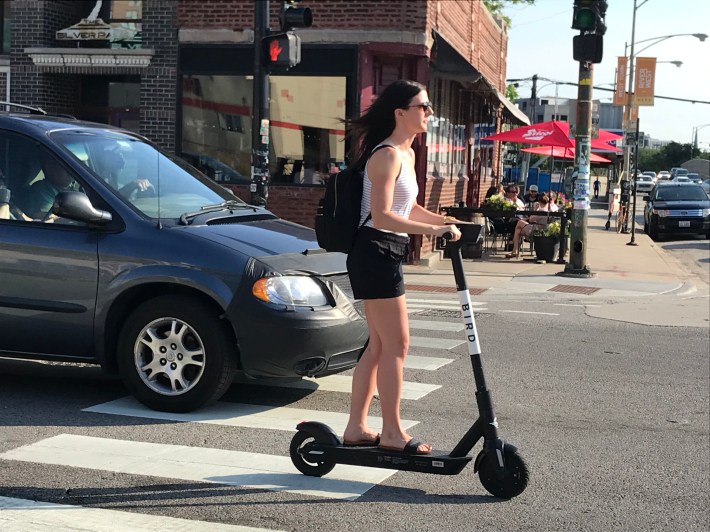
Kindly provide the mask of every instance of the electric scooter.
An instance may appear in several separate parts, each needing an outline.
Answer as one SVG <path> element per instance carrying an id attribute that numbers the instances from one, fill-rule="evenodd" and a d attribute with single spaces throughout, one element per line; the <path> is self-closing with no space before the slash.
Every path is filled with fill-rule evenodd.
<path id="1" fill-rule="evenodd" d="M 474 472 L 478 472 L 481 483 L 488 492 L 497 497 L 507 499 L 520 495 L 526 488 L 529 475 L 527 465 L 514 446 L 503 441 L 498 435 L 498 425 L 493 410 L 491 395 L 486 386 L 483 370 L 478 335 L 462 262 L 461 248 L 464 243 L 479 243 L 482 239 L 482 225 L 462 223 L 457 225 L 463 235 L 457 242 L 450 241 L 451 234 L 444 236 L 451 259 L 464 322 L 467 342 L 476 388 L 476 398 L 479 416 L 451 452 L 447 453 L 433 450 L 430 454 L 416 454 L 380 448 L 375 445 L 368 447 L 345 446 L 333 430 L 322 422 L 306 421 L 297 424 L 297 432 L 290 443 L 290 456 L 295 467 L 305 475 L 320 477 L 327 474 L 338 464 L 346 464 L 445 475 L 459 474 L 472 459 L 469 453 L 482 437 L 484 445 L 474 461 Z"/>

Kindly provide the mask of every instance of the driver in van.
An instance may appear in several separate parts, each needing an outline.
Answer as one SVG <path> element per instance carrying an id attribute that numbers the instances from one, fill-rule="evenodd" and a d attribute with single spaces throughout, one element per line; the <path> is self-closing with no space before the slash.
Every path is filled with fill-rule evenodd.
<path id="1" fill-rule="evenodd" d="M 99 151 L 94 160 L 96 173 L 114 189 L 118 191 L 123 197 L 128 198 L 135 192 L 142 192 L 148 190 L 152 185 L 148 179 L 136 179 L 119 188 L 118 185 L 118 174 L 124 168 L 125 162 L 123 155 L 118 150 L 105 150 Z"/>

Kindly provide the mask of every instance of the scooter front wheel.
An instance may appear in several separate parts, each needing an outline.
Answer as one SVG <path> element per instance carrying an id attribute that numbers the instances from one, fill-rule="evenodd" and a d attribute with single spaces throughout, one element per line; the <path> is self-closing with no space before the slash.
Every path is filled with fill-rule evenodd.
<path id="1" fill-rule="evenodd" d="M 313 461 L 304 457 L 305 449 L 309 443 L 330 443 L 330 441 L 305 431 L 298 431 L 293 438 L 290 445 L 290 453 L 291 459 L 294 465 L 299 471 L 308 476 L 321 477 L 332 471 L 336 464 L 335 462 L 323 460 Z"/>
<path id="2" fill-rule="evenodd" d="M 528 468 L 522 457 L 508 445 L 504 445 L 503 455 L 504 465 L 502 475 L 500 474 L 497 459 L 482 451 L 476 461 L 480 480 L 485 489 L 494 496 L 505 499 L 509 499 L 520 495 L 527 487 L 529 476 Z"/>

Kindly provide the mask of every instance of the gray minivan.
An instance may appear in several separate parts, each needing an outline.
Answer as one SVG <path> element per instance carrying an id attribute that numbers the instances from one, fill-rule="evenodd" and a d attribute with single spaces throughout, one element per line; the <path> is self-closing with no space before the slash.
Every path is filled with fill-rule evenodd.
<path id="1" fill-rule="evenodd" d="M 185 413 L 217 400 L 229 387 L 237 370 L 252 378 L 289 379 L 327 375 L 354 367 L 369 336 L 360 304 L 353 301 L 343 255 L 319 249 L 312 229 L 280 219 L 269 211 L 244 202 L 179 159 L 163 152 L 144 138 L 127 131 L 68 118 L 1 113 L 0 124 L 0 356 L 96 363 L 109 372 L 119 372 L 132 395 L 153 409 Z"/>

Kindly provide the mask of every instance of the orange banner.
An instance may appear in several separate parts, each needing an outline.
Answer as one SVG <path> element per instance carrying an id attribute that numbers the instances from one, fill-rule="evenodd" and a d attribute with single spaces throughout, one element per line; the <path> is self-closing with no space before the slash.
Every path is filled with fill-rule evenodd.
<path id="1" fill-rule="evenodd" d="M 656 58 L 648 57 L 640 57 L 636 59 L 636 68 L 634 84 L 635 86 L 635 105 L 642 106 L 654 106 L 654 92 L 655 76 Z"/>
<path id="2" fill-rule="evenodd" d="M 626 104 L 626 91 L 625 87 L 627 64 L 627 58 L 625 57 L 618 57 L 616 77 L 614 97 L 613 98 L 613 105 L 618 106 L 622 106 Z"/>

